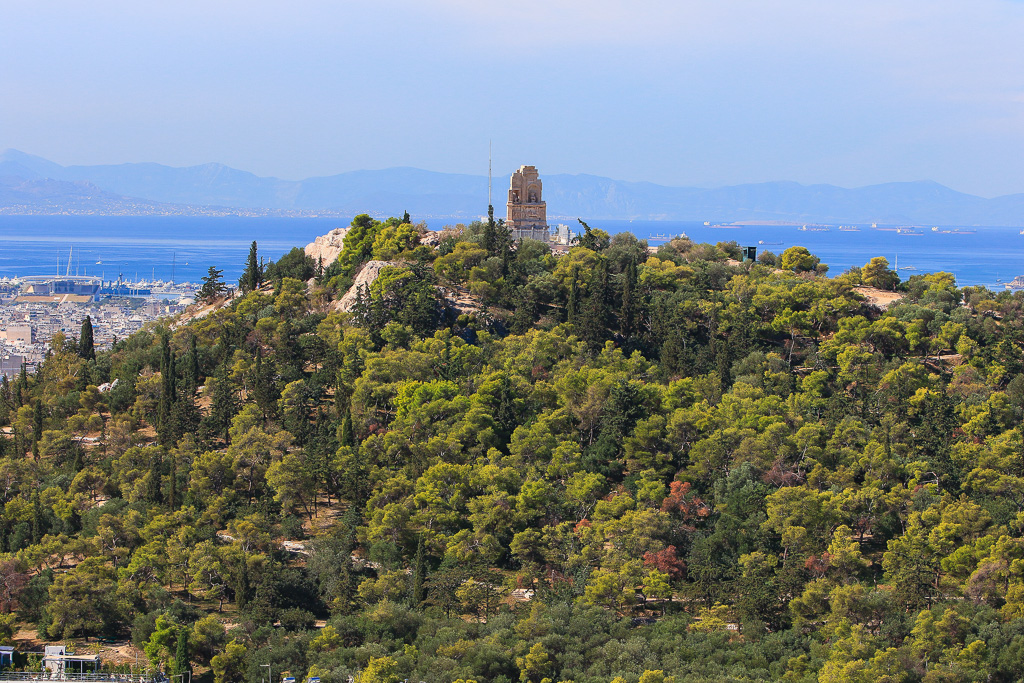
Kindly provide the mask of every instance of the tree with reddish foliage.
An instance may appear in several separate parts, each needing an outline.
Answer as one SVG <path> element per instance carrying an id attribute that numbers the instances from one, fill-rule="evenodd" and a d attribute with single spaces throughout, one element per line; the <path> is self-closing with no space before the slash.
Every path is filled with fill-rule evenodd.
<path id="1" fill-rule="evenodd" d="M 671 483 L 669 494 L 662 500 L 661 511 L 680 516 L 684 523 L 684 529 L 692 531 L 695 527 L 694 522 L 699 519 L 705 518 L 710 515 L 711 509 L 702 499 L 691 493 L 691 483 L 676 480 Z"/>
<path id="2" fill-rule="evenodd" d="M 686 568 L 685 563 L 682 559 L 678 557 L 675 545 L 670 545 L 663 550 L 658 552 L 647 551 L 644 555 L 643 559 L 645 566 L 653 568 L 669 575 L 672 580 L 677 580 L 683 578 Z"/>
<path id="3" fill-rule="evenodd" d="M 28 574 L 23 571 L 18 561 L 12 559 L 0 563 L 0 613 L 11 613 L 20 607 L 18 598 L 28 582 Z"/>
<path id="4" fill-rule="evenodd" d="M 831 557 L 828 552 L 824 552 L 821 556 L 811 555 L 805 560 L 804 567 L 811 575 L 815 579 L 822 577 L 828 570 L 831 564 Z"/>

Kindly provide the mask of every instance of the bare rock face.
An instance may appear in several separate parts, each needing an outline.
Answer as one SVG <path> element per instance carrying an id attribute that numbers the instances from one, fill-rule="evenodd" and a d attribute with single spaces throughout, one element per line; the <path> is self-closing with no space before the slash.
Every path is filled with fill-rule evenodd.
<path id="1" fill-rule="evenodd" d="M 343 312 L 351 312 L 357 300 L 358 293 L 359 289 L 365 287 L 368 292 L 370 286 L 377 278 L 381 270 L 386 267 L 398 265 L 398 263 L 390 261 L 371 260 L 364 265 L 355 277 L 353 284 L 349 289 L 335 304 L 335 308 Z"/>
<path id="2" fill-rule="evenodd" d="M 316 237 L 315 241 L 305 246 L 305 254 L 311 258 L 315 263 L 321 262 L 325 268 L 332 264 L 338 257 L 343 248 L 343 241 L 349 229 L 347 228 L 337 228 L 332 230 L 325 235 Z"/>
<path id="3" fill-rule="evenodd" d="M 445 235 L 444 231 L 436 231 L 428 230 L 420 235 L 420 244 L 435 247 L 441 242 Z"/>

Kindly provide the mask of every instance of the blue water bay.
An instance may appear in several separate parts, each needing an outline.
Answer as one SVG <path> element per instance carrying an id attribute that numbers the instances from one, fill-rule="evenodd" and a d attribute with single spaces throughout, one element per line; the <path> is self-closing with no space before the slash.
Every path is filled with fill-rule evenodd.
<path id="1" fill-rule="evenodd" d="M 347 225 L 349 220 L 333 218 L 56 216 L 0 216 L 0 276 L 46 275 L 56 273 L 59 258 L 61 273 L 66 271 L 69 251 L 73 248 L 72 273 L 102 275 L 109 280 L 124 277 L 198 282 L 210 265 L 223 269 L 228 282 L 241 275 L 251 242 L 257 240 L 261 257 L 275 260 L 294 246 L 303 246 L 333 228 Z M 829 265 L 831 276 L 863 264 L 875 256 L 885 256 L 893 266 L 898 264 L 903 279 L 920 272 L 947 271 L 955 274 L 960 285 L 981 284 L 995 289 L 1024 272 L 1024 237 L 1016 227 L 974 227 L 958 232 L 933 231 L 928 227 L 917 227 L 911 232 L 898 233 L 891 227 L 854 226 L 857 230 L 809 226 L 747 225 L 736 227 L 707 226 L 697 222 L 592 220 L 589 225 L 614 233 L 628 231 L 659 245 L 668 236 L 683 233 L 700 242 L 734 241 L 778 253 L 793 245 L 803 245 Z M 428 225 L 436 230 L 453 221 L 430 220 Z"/>
<path id="2" fill-rule="evenodd" d="M 55 274 L 59 259 L 61 275 L 66 272 L 69 253 L 73 254 L 72 273 L 104 276 L 108 280 L 116 280 L 120 274 L 131 280 L 139 278 L 198 282 L 211 265 L 224 270 L 225 279 L 230 282 L 241 276 L 252 240 L 257 240 L 260 255 L 267 260 L 275 260 L 294 246 L 303 246 L 319 235 L 349 222 L 335 219 L 299 218 L 72 216 L 0 216 L 0 277 Z"/>

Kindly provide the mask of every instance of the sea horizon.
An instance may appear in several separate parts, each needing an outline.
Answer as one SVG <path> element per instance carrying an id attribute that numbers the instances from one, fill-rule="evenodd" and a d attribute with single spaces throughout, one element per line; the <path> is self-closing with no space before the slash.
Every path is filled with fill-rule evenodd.
<path id="1" fill-rule="evenodd" d="M 0 277 L 66 274 L 70 255 L 72 274 L 101 276 L 110 281 L 122 277 L 198 283 L 211 265 L 223 271 L 227 282 L 239 278 L 252 241 L 256 240 L 261 258 L 275 261 L 294 247 L 301 248 L 332 229 L 349 225 L 349 218 L 294 217 L 118 216 L 30 216 L 0 216 Z M 697 242 L 735 241 L 742 245 L 779 253 L 792 246 L 804 246 L 829 266 L 828 276 L 836 276 L 854 266 L 862 266 L 875 256 L 884 256 L 904 280 L 915 274 L 942 271 L 954 273 L 960 286 L 981 285 L 997 290 L 1024 271 L 1024 237 L 1018 228 L 1005 226 L 973 226 L 961 229 L 917 226 L 896 233 L 894 227 L 847 223 L 829 226 L 788 224 L 706 224 L 694 221 L 641 221 L 593 219 L 587 223 L 610 233 L 629 232 L 655 246 L 682 232 Z M 431 218 L 424 221 L 434 231 L 467 220 Z"/>

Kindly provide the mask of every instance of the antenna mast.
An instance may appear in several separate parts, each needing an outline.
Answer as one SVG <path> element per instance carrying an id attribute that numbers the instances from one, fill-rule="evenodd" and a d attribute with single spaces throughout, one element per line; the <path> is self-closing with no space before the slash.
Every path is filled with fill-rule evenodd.
<path id="1" fill-rule="evenodd" d="M 492 163 L 491 142 L 489 139 L 489 143 L 488 186 L 488 205 L 491 206 L 493 205 L 492 198 Z"/>

